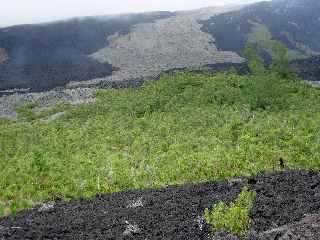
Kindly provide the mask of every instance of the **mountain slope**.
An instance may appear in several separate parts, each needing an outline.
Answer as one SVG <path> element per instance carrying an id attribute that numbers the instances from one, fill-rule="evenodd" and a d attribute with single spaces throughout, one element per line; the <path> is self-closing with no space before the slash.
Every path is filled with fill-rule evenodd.
<path id="1" fill-rule="evenodd" d="M 320 53 L 320 17 L 319 19 L 320 3 L 318 0 L 276 0 L 269 2 L 264 2 L 251 5 L 238 11 L 223 14 L 218 16 L 214 16 L 208 20 L 203 22 L 204 25 L 202 30 L 209 33 L 215 38 L 217 47 L 222 50 L 234 51 L 240 53 L 246 42 L 250 41 L 256 44 L 262 49 L 270 53 L 270 46 L 273 40 L 282 41 L 290 50 L 291 58 L 298 58 L 312 55 L 316 55 Z"/>
<path id="2" fill-rule="evenodd" d="M 57 86 L 61 86 L 73 80 L 86 80 L 98 77 L 103 77 L 112 74 L 112 65 L 107 63 L 102 64 L 87 56 L 108 44 L 107 37 L 116 33 L 123 34 L 128 33 L 133 26 L 139 23 L 146 22 L 151 22 L 157 19 L 167 17 L 174 14 L 167 12 L 158 12 L 150 14 L 136 14 L 111 17 L 91 17 L 51 23 L 47 24 L 29 25 L 18 26 L 0 29 L 0 46 L 3 50 L 0 53 L 0 57 L 7 53 L 8 59 L 5 63 L 0 65 L 0 89 L 17 88 L 31 88 L 34 90 L 43 90 Z M 0 60 L 0 64 L 5 62 Z"/>
<path id="3" fill-rule="evenodd" d="M 8 52 L 9 58 L 6 64 L 0 65 L 0 89 L 21 88 L 31 88 L 31 90 L 46 90 L 56 86 L 63 86 L 69 83 L 68 87 L 89 86 L 94 86 L 113 81 L 129 81 L 134 79 L 158 76 L 162 72 L 174 69 L 194 68 L 217 63 L 239 63 L 244 61 L 237 54 L 230 52 L 221 52 L 217 50 L 210 35 L 201 31 L 200 20 L 219 13 L 233 10 L 237 8 L 209 8 L 196 11 L 172 13 L 168 12 L 160 12 L 112 17 L 95 17 L 58 22 L 52 24 L 20 26 L 0 30 L 0 46 Z M 113 75 L 113 70 L 117 70 Z"/>
<path id="4" fill-rule="evenodd" d="M 174 69 L 196 68 L 217 63 L 239 63 L 243 61 L 236 53 L 240 53 L 247 41 L 255 43 L 267 59 L 272 55 L 272 46 L 274 41 L 281 41 L 290 48 L 290 58 L 295 59 L 320 54 L 320 20 L 319 16 L 320 4 L 317 0 L 274 0 L 270 2 L 262 2 L 246 6 L 219 8 L 210 8 L 185 12 L 161 12 L 136 14 L 108 17 L 90 17 L 37 25 L 24 25 L 0 29 L 0 91 L 16 88 L 28 88 L 32 91 L 39 91 L 51 89 L 57 86 L 77 87 L 100 86 L 111 81 L 127 81 L 156 76 L 162 72 Z"/>
<path id="5" fill-rule="evenodd" d="M 94 94 L 94 88 L 137 86 L 149 79 L 156 79 L 161 73 L 179 69 L 207 69 L 222 63 L 223 67 L 245 62 L 239 55 L 247 41 L 254 43 L 266 60 L 272 60 L 273 46 L 276 41 L 281 41 L 289 47 L 290 59 L 306 58 L 320 53 L 320 22 L 319 18 L 320 4 L 315 0 L 275 0 L 271 2 L 261 2 L 256 4 L 218 8 L 211 8 L 182 12 L 160 12 L 107 17 L 92 17 L 38 25 L 26 25 L 0 29 L 0 116 L 16 116 L 16 108 L 28 102 L 37 102 L 40 107 L 46 107 L 61 101 L 76 103 L 92 101 Z M 317 67 L 312 59 L 313 68 L 308 80 L 319 80 Z M 301 61 L 298 69 L 302 76 L 307 76 L 300 69 L 311 64 Z M 40 94 L 36 91 L 45 91 Z M 11 95 L 17 92 L 21 94 Z"/>

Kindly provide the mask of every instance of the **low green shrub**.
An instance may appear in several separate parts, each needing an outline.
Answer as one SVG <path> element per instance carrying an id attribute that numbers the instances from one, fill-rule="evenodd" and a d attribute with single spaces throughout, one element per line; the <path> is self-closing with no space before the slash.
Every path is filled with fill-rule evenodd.
<path id="1" fill-rule="evenodd" d="M 245 236 L 249 230 L 250 224 L 250 212 L 254 202 L 256 196 L 256 192 L 250 191 L 245 187 L 241 192 L 236 200 L 228 206 L 226 203 L 220 202 L 214 206 L 212 210 L 205 209 L 205 219 L 208 224 L 212 225 L 213 230 L 218 232 L 223 231 L 227 231 L 240 236 Z"/>
<path id="2" fill-rule="evenodd" d="M 21 119 L 28 121 L 31 121 L 36 119 L 36 115 L 33 111 L 34 108 L 38 106 L 37 105 L 35 102 L 30 102 L 26 104 L 17 108 L 16 111 L 18 113 L 18 117 Z"/>

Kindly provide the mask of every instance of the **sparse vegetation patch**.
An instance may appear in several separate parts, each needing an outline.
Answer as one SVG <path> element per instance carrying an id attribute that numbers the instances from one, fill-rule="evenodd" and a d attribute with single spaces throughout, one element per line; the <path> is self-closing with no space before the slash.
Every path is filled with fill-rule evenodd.
<path id="1" fill-rule="evenodd" d="M 250 225 L 250 212 L 253 205 L 256 194 L 255 192 L 249 190 L 246 186 L 241 192 L 236 200 L 229 205 L 225 204 L 224 202 L 220 202 L 214 205 L 212 210 L 205 209 L 205 216 L 206 222 L 212 226 L 214 231 L 228 231 L 234 234 L 244 237 L 247 233 L 249 229 Z"/>

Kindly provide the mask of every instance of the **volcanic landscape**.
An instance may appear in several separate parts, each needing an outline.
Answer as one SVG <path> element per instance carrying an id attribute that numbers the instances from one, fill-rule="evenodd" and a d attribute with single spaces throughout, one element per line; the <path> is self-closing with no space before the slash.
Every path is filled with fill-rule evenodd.
<path id="1" fill-rule="evenodd" d="M 320 3 L 316 0 L 274 0 L 254 4 L 207 8 L 190 11 L 146 13 L 76 18 L 57 22 L 0 28 L 0 168 L 4 177 L 0 182 L 0 239 L 49 239 L 134 239 L 149 240 L 158 239 L 241 240 L 285 240 L 320 239 L 320 137 L 318 104 L 320 79 Z M 229 231 L 214 231 L 204 217 L 205 209 L 211 209 L 220 202 L 232 205 L 245 187 L 256 194 L 249 216 L 250 222 L 246 236 L 240 236 Z M 280 61 L 274 50 L 275 44 L 286 47 L 288 76 L 273 74 L 274 62 Z M 262 64 L 265 69 L 262 75 L 255 75 L 251 62 L 243 52 L 248 43 L 255 49 Z M 261 78 L 261 85 L 250 82 Z M 262 81 L 267 79 L 275 80 L 275 84 Z"/>

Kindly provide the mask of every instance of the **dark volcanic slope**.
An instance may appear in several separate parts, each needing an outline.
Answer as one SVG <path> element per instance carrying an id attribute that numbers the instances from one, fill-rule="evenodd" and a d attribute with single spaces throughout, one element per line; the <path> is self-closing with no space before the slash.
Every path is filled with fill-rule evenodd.
<path id="1" fill-rule="evenodd" d="M 260 238 L 256 234 L 249 239 L 265 239 L 272 233 L 264 231 L 277 228 L 284 225 L 298 222 L 304 218 L 304 214 L 320 214 L 320 174 L 316 172 L 292 171 L 246 179 L 240 179 L 227 182 L 209 183 L 194 185 L 188 185 L 180 187 L 171 187 L 159 190 L 133 191 L 100 196 L 90 200 L 78 200 L 70 203 L 58 202 L 52 208 L 48 205 L 40 208 L 23 212 L 15 216 L 7 217 L 0 220 L 0 239 L 82 239 L 153 239 L 184 239 L 208 239 L 209 228 L 201 219 L 205 208 L 219 201 L 229 202 L 235 199 L 243 185 L 247 184 L 257 192 L 257 198 L 252 214 L 252 232 L 260 232 Z M 319 239 L 319 220 L 317 226 L 315 221 L 306 229 L 299 228 L 297 232 L 314 232 L 314 237 L 302 238 L 308 233 L 301 233 L 300 238 L 279 238 L 289 232 L 282 230 L 274 230 L 277 235 L 274 239 Z M 314 215 L 318 220 L 319 215 Z"/>
<path id="2" fill-rule="evenodd" d="M 241 10 L 212 17 L 204 23 L 202 30 L 211 34 L 216 39 L 216 43 L 219 49 L 241 52 L 255 23 L 266 27 L 272 35 L 273 39 L 281 41 L 287 45 L 288 47 L 304 54 L 314 54 L 320 52 L 320 23 L 319 19 L 320 5 L 320 0 L 274 0 L 271 2 L 264 2 L 251 5 Z"/>
<path id="3" fill-rule="evenodd" d="M 311 81 L 319 81 L 320 83 L 320 57 L 312 57 L 314 58 L 300 60 L 294 61 L 290 64 L 290 68 L 296 72 L 298 73 L 298 75 L 304 79 Z"/>
<path id="4" fill-rule="evenodd" d="M 34 90 L 45 90 L 57 86 L 61 86 L 70 81 L 77 80 L 87 80 L 99 77 L 110 75 L 113 67 L 109 64 L 101 64 L 87 56 L 108 45 L 107 37 L 116 33 L 123 34 L 127 33 L 135 24 L 149 22 L 161 18 L 169 17 L 173 14 L 166 11 L 146 14 L 136 14 L 113 17 L 92 17 L 75 19 L 47 24 L 29 25 L 18 26 L 0 29 L 0 46 L 2 54 L 2 61 L 0 61 L 0 89 L 19 88 L 31 88 Z"/>

